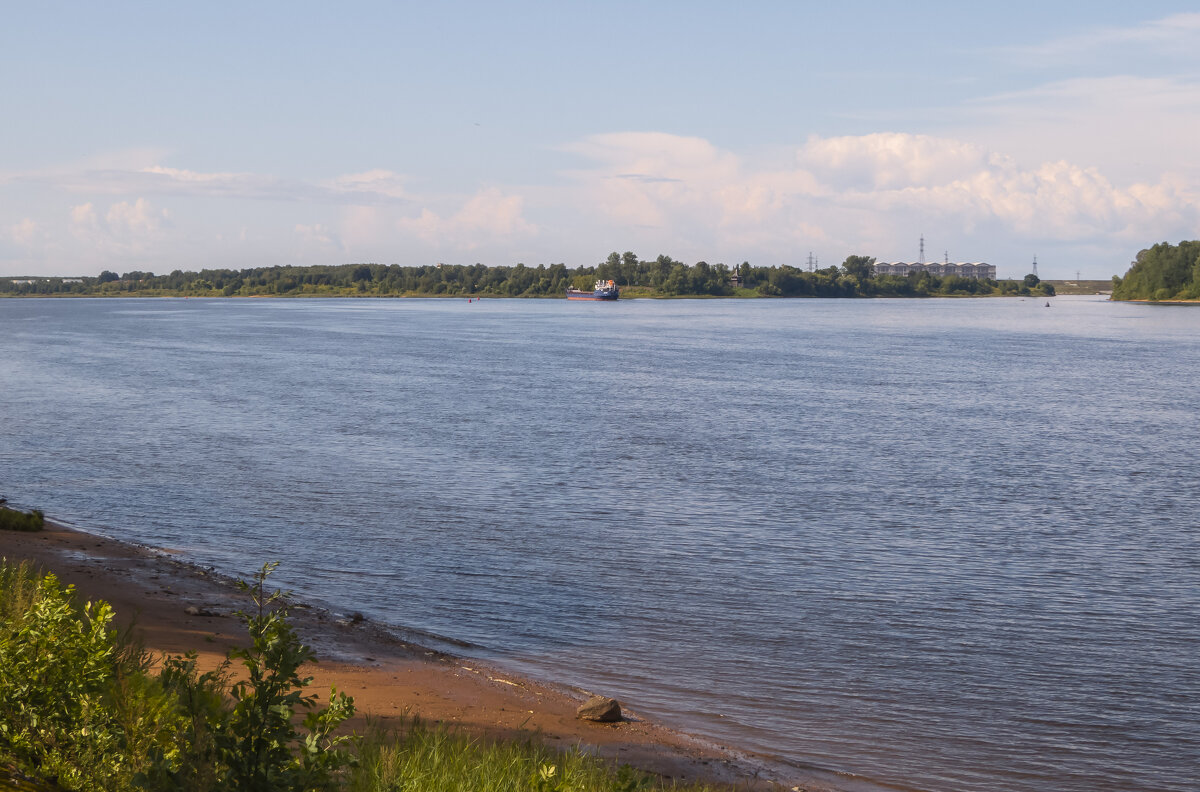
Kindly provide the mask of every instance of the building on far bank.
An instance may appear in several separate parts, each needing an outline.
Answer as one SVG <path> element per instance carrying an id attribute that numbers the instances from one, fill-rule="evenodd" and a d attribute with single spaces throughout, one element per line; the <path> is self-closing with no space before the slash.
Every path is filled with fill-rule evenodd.
<path id="1" fill-rule="evenodd" d="M 940 276 L 955 275 L 966 278 L 996 279 L 996 266 L 980 262 L 964 263 L 939 262 L 919 263 L 877 263 L 873 266 L 876 275 L 895 275 L 906 276 L 911 272 L 919 273 L 926 272 L 932 275 Z"/>

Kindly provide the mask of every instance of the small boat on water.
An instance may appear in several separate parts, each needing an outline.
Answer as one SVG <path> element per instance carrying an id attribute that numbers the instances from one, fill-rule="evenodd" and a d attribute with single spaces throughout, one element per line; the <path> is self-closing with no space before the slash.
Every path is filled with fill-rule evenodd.
<path id="1" fill-rule="evenodd" d="M 591 292 L 570 288 L 567 289 L 566 296 L 568 300 L 617 300 L 619 296 L 619 289 L 613 280 L 606 280 L 602 279 L 596 281 L 593 292 Z"/>

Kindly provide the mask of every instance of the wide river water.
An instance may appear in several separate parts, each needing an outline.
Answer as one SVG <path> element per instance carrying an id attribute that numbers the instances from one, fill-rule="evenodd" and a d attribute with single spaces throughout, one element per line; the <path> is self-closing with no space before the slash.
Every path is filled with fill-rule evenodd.
<path id="1" fill-rule="evenodd" d="M 571 303 L 560 300 L 0 300 L 0 493 L 91 531 L 181 552 L 186 559 L 244 576 L 268 560 L 281 560 L 277 583 L 334 608 L 465 643 L 455 648 L 528 673 L 614 695 L 637 711 L 726 744 L 907 789 L 1006 792 L 1195 792 L 1200 771 L 1200 308 L 1114 304 L 1095 298 L 949 300 L 696 300 Z"/>

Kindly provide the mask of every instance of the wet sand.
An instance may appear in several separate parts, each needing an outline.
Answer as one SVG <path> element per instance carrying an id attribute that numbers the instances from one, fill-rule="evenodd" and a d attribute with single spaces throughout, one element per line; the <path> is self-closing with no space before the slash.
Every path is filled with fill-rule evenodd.
<path id="1" fill-rule="evenodd" d="M 627 721 L 607 726 L 575 719 L 575 710 L 589 693 L 520 677 L 487 664 L 456 657 L 413 644 L 374 624 L 295 603 L 292 618 L 303 640 L 315 649 L 319 661 L 306 671 L 315 678 L 311 690 L 324 696 L 332 686 L 354 697 L 358 713 L 352 725 L 360 732 L 367 716 L 387 727 L 406 715 L 459 728 L 483 739 L 526 738 L 534 734 L 554 748 L 576 748 L 671 779 L 736 785 L 743 788 L 825 790 L 838 789 L 820 774 L 783 770 L 767 757 L 755 757 L 697 739 L 640 717 L 635 702 L 621 702 Z M 0 531 L 0 555 L 11 560 L 29 559 L 73 586 L 84 600 L 104 599 L 115 607 L 120 624 L 133 624 L 136 634 L 152 654 L 197 651 L 203 668 L 215 667 L 242 638 L 245 629 L 234 613 L 249 601 L 228 579 L 173 558 L 169 553 L 100 537 L 48 522 L 46 531 L 32 534 Z"/>

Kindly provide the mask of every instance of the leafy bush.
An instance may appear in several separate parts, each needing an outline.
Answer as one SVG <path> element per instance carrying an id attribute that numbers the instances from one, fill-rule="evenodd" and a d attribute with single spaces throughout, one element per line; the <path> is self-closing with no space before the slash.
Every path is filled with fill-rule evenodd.
<path id="1" fill-rule="evenodd" d="M 148 747 L 170 733 L 172 703 L 145 672 L 145 656 L 112 627 L 113 609 L 104 601 L 78 606 L 71 586 L 63 587 L 53 575 L 35 576 L 27 565 L 14 566 L 5 561 L 0 566 L 4 622 L 0 642 L 0 751 L 69 789 L 108 790 L 127 789 Z"/>
<path id="2" fill-rule="evenodd" d="M 242 615 L 251 636 L 250 648 L 234 651 L 219 669 L 200 674 L 194 654 L 165 657 L 159 674 L 150 673 L 149 657 L 127 636 L 112 628 L 113 608 L 103 601 L 79 606 L 72 586 L 63 587 L 53 575 L 38 575 L 29 565 L 0 562 L 0 754 L 70 790 L 243 790 L 247 792 L 321 792 L 334 789 L 344 767 L 352 763 L 351 738 L 332 733 L 354 710 L 352 699 L 333 690 L 327 708 L 316 709 L 316 697 L 302 692 L 312 679 L 299 677 L 299 667 L 314 657 L 289 624 L 281 591 L 265 595 L 264 582 L 274 565 L 264 566 L 252 585 L 247 584 L 258 612 Z M 245 667 L 245 677 L 230 686 L 228 668 L 235 658 Z M 306 712 L 301 733 L 292 714 Z"/>

